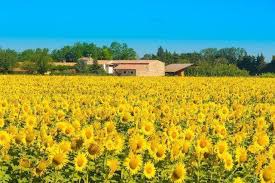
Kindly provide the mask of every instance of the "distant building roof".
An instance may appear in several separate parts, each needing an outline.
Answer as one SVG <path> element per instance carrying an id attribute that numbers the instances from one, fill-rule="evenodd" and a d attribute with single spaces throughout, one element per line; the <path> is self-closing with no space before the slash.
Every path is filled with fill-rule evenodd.
<path id="1" fill-rule="evenodd" d="M 153 62 L 162 62 L 158 60 L 98 60 L 98 62 L 97 60 L 98 64 L 102 65 L 105 64 L 149 64 Z"/>
<path id="2" fill-rule="evenodd" d="M 167 65 L 165 68 L 165 72 L 167 72 L 171 73 L 180 71 L 185 69 L 193 65 L 194 64 L 169 64 L 171 65 Z"/>
<path id="3" fill-rule="evenodd" d="M 146 65 L 142 64 L 143 65 L 137 64 L 119 64 L 118 66 L 114 67 L 114 70 L 144 70 L 148 69 L 147 64 Z"/>

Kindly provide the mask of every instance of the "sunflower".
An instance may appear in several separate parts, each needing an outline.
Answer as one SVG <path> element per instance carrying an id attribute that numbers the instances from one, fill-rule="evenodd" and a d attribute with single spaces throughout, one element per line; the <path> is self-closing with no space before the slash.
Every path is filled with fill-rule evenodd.
<path id="1" fill-rule="evenodd" d="M 124 147 L 124 140 L 125 142 L 123 135 L 119 134 L 115 134 L 117 135 L 114 135 L 113 140 L 114 146 L 115 144 L 114 149 L 116 154 L 120 153 L 122 151 Z"/>
<path id="2" fill-rule="evenodd" d="M 37 123 L 36 117 L 34 116 L 28 116 L 25 121 L 27 127 L 32 127 L 30 128 L 36 127 Z"/>
<path id="3" fill-rule="evenodd" d="M 144 172 L 143 172 L 146 178 L 150 179 L 154 177 L 156 172 L 154 165 L 152 162 L 147 162 L 146 164 L 145 162 L 144 168 Z"/>
<path id="4" fill-rule="evenodd" d="M 63 142 L 59 143 L 59 148 L 62 152 L 66 153 L 70 151 L 71 151 L 71 143 L 67 141 L 61 141 Z"/>
<path id="5" fill-rule="evenodd" d="M 254 144 L 257 148 L 258 151 L 261 151 L 265 149 L 269 144 L 269 139 L 268 135 L 264 132 L 259 132 L 257 133 L 256 133 L 253 140 L 254 140 Z"/>
<path id="6" fill-rule="evenodd" d="M 4 146 L 9 145 L 10 141 L 11 141 L 11 137 L 10 134 L 5 131 L 0 131 L 0 145 Z"/>
<path id="7" fill-rule="evenodd" d="M 219 158 L 221 158 L 223 154 L 227 152 L 228 148 L 228 145 L 226 141 L 220 141 L 216 144 L 215 148 Z"/>
<path id="8" fill-rule="evenodd" d="M 231 154 L 227 153 L 224 153 L 223 158 L 222 156 L 224 164 L 224 168 L 229 171 L 232 170 L 233 166 L 234 166 L 233 161 Z"/>
<path id="9" fill-rule="evenodd" d="M 75 130 L 75 129 L 72 124 L 68 123 L 67 122 L 63 133 L 67 135 L 68 136 L 72 136 L 74 134 Z"/>
<path id="10" fill-rule="evenodd" d="M 187 141 L 192 141 L 194 137 L 194 133 L 192 129 L 189 128 L 185 130 L 184 133 L 184 139 Z"/>
<path id="11" fill-rule="evenodd" d="M 109 172 L 109 177 L 113 176 L 113 175 L 119 168 L 119 161 L 116 159 L 111 159 L 107 160 L 107 166 L 108 166 L 110 171 Z"/>
<path id="12" fill-rule="evenodd" d="M 0 118 L 0 128 L 3 128 L 5 124 L 5 123 L 4 119 Z"/>
<path id="13" fill-rule="evenodd" d="M 61 169 L 67 162 L 68 160 L 67 158 L 67 154 L 61 151 L 56 150 L 56 151 L 53 152 L 52 157 L 52 163 L 57 169 Z"/>
<path id="14" fill-rule="evenodd" d="M 22 157 L 21 159 L 20 157 L 19 163 L 19 167 L 24 170 L 28 170 L 26 169 L 30 168 L 31 164 L 30 160 L 28 158 L 24 157 Z"/>
<path id="15" fill-rule="evenodd" d="M 132 152 L 136 153 L 140 153 L 140 152 L 144 151 L 144 150 L 146 147 L 146 142 L 143 136 L 139 135 L 132 135 L 134 136 L 130 137 L 129 141 L 129 145 Z"/>
<path id="16" fill-rule="evenodd" d="M 257 130 L 261 130 L 267 128 L 268 126 L 266 123 L 266 121 L 264 117 L 260 117 L 256 119 L 257 129 Z"/>
<path id="17" fill-rule="evenodd" d="M 81 133 L 84 140 L 85 141 L 89 141 L 87 140 L 93 139 L 94 135 L 93 128 L 91 127 L 87 127 L 83 129 L 82 129 Z"/>
<path id="18" fill-rule="evenodd" d="M 75 137 L 70 141 L 72 141 L 71 144 L 71 148 L 74 150 L 80 150 L 78 149 L 82 148 L 83 144 L 84 144 L 84 140 L 80 137 Z"/>
<path id="19" fill-rule="evenodd" d="M 248 158 L 247 151 L 244 147 L 237 147 L 236 150 L 236 159 L 239 164 L 245 163 L 246 162 Z"/>
<path id="20" fill-rule="evenodd" d="M 210 151 L 210 149 L 211 143 L 209 139 L 204 136 L 202 136 L 197 140 L 197 144 L 196 149 L 197 153 L 201 154 L 201 155 Z"/>
<path id="21" fill-rule="evenodd" d="M 26 128 L 24 132 L 25 132 L 25 137 L 27 144 L 31 144 L 35 141 L 36 137 L 35 131 L 31 128 Z"/>
<path id="22" fill-rule="evenodd" d="M 183 141 L 182 146 L 182 152 L 183 154 L 187 154 L 189 152 L 190 144 L 192 144 L 188 141 Z"/>
<path id="23" fill-rule="evenodd" d="M 136 174 L 141 169 L 142 165 L 142 156 L 133 154 L 130 154 L 125 160 L 124 164 L 127 169 L 129 170 L 132 175 Z"/>
<path id="24" fill-rule="evenodd" d="M 275 160 L 275 144 L 274 144 L 270 146 L 269 153 L 270 160 Z"/>
<path id="25" fill-rule="evenodd" d="M 78 171 L 83 171 L 86 167 L 88 161 L 85 155 L 86 154 L 80 153 L 78 153 L 76 157 L 74 159 L 75 170 Z"/>
<path id="26" fill-rule="evenodd" d="M 88 154 L 91 159 L 95 159 L 100 156 L 102 152 L 102 148 L 99 146 L 101 145 L 95 142 L 91 142 L 88 146 L 87 151 L 88 149 Z"/>
<path id="27" fill-rule="evenodd" d="M 116 127 L 114 122 L 109 122 L 111 121 L 107 122 L 106 122 L 104 126 L 105 126 L 105 131 L 106 129 L 107 134 L 111 134 L 115 132 L 116 132 Z"/>
<path id="28" fill-rule="evenodd" d="M 245 183 L 245 181 L 240 177 L 238 177 L 234 179 L 233 183 Z"/>
<path id="29" fill-rule="evenodd" d="M 186 170 L 184 164 L 177 164 L 174 168 L 173 172 L 172 173 L 171 178 L 173 182 L 183 182 L 186 176 Z"/>
<path id="30" fill-rule="evenodd" d="M 168 129 L 168 135 L 170 140 L 172 141 L 178 139 L 180 133 L 179 132 L 178 128 L 175 126 L 174 126 Z"/>
<path id="31" fill-rule="evenodd" d="M 159 144 L 153 153 L 153 157 L 156 161 L 160 161 L 165 159 L 166 155 L 166 149 L 164 145 Z"/>
<path id="32" fill-rule="evenodd" d="M 271 166 L 265 168 L 261 171 L 260 175 L 261 183 L 274 183 L 275 179 L 275 172 L 272 168 Z"/>
<path id="33" fill-rule="evenodd" d="M 200 112 L 197 116 L 197 120 L 199 123 L 203 123 L 205 120 L 206 119 L 206 115 L 204 113 Z"/>
<path id="34" fill-rule="evenodd" d="M 171 160 L 176 160 L 182 155 L 182 151 L 181 150 L 182 146 L 180 142 L 174 141 L 176 142 L 172 144 L 170 152 L 170 156 Z"/>
<path id="35" fill-rule="evenodd" d="M 155 130 L 154 124 L 152 122 L 146 121 L 147 122 L 143 122 L 142 125 L 142 132 L 145 134 L 143 135 L 147 135 L 148 136 L 153 134 Z"/>
<path id="36" fill-rule="evenodd" d="M 34 174 L 37 176 L 41 176 L 46 170 L 48 166 L 48 161 L 44 160 L 40 160 L 38 164 L 34 170 Z"/>

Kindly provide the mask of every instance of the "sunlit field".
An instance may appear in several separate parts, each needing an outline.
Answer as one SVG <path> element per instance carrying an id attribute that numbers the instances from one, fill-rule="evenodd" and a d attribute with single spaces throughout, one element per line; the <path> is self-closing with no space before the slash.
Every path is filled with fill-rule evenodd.
<path id="1" fill-rule="evenodd" d="M 179 77 L 124 77 L 52 76 L 0 76 L 0 182 L 141 182 L 226 182 L 231 183 L 252 182 L 275 183 L 275 79 L 267 78 L 201 78 Z"/>

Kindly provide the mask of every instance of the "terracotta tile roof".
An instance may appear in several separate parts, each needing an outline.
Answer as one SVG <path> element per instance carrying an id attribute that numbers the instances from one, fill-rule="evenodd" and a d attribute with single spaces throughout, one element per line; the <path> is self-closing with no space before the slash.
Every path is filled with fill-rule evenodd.
<path id="1" fill-rule="evenodd" d="M 194 64 L 169 64 L 171 65 L 167 65 L 165 68 L 165 72 L 175 72 L 183 70 L 193 65 Z"/>
<path id="2" fill-rule="evenodd" d="M 158 60 L 98 60 L 97 62 L 102 65 L 105 64 L 148 64 L 154 62 L 161 62 Z"/>
<path id="3" fill-rule="evenodd" d="M 148 70 L 148 66 L 144 64 L 141 65 L 137 64 L 120 64 L 113 69 L 115 70 Z"/>

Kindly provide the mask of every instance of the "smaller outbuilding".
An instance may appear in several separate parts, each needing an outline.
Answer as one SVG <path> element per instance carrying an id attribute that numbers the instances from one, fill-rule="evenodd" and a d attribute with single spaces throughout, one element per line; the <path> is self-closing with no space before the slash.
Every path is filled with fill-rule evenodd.
<path id="1" fill-rule="evenodd" d="M 194 64 L 189 63 L 187 64 L 172 64 L 168 65 L 165 67 L 165 71 L 166 75 L 171 76 L 184 76 L 184 71 L 188 68 L 194 65 Z"/>

